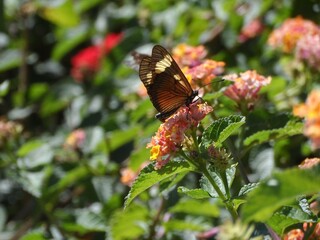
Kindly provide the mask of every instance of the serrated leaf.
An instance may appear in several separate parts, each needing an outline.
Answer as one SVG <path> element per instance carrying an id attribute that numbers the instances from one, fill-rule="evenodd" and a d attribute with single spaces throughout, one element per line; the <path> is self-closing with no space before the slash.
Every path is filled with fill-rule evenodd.
<path id="1" fill-rule="evenodd" d="M 274 211 L 278 208 L 293 201 L 296 198 L 302 195 L 308 195 L 316 193 L 320 191 L 320 167 L 319 165 L 311 169 L 304 170 L 300 169 L 291 169 L 276 173 L 269 179 L 260 184 L 258 187 L 248 194 L 247 200 L 247 204 L 243 206 L 243 216 L 246 221 L 256 220 L 257 221 L 264 221 L 268 220 Z"/>
<path id="2" fill-rule="evenodd" d="M 133 184 L 129 193 L 126 197 L 125 206 L 125 208 L 129 206 L 133 199 L 141 193 L 153 185 L 159 182 L 176 174 L 185 172 L 194 171 L 194 167 L 190 165 L 187 161 L 177 160 L 173 160 L 169 162 L 159 170 L 155 170 L 153 164 L 151 164 L 143 169 L 142 170 Z"/>
<path id="3" fill-rule="evenodd" d="M 299 220 L 292 218 L 280 213 L 275 213 L 267 222 L 268 226 L 269 226 L 279 235 L 283 235 L 285 229 L 289 226 L 300 222 Z"/>
<path id="4" fill-rule="evenodd" d="M 124 211 L 120 210 L 116 211 L 114 215 L 112 216 L 110 224 L 112 237 L 114 240 L 133 239 L 139 239 L 139 237 L 145 233 L 145 229 L 139 223 L 147 221 L 149 211 L 146 207 L 134 204 L 133 204 Z"/>
<path id="5" fill-rule="evenodd" d="M 210 145 L 214 142 L 215 147 L 221 147 L 222 143 L 241 126 L 245 123 L 245 117 L 236 115 L 233 115 L 228 117 L 219 119 L 213 122 L 210 126 L 206 128 L 203 134 L 202 139 L 201 145 L 204 147 L 208 147 Z"/>
<path id="6" fill-rule="evenodd" d="M 187 214 L 204 216 L 215 217 L 219 216 L 220 212 L 218 207 L 208 201 L 203 201 L 191 199 L 187 199 L 189 200 L 183 200 L 179 201 L 176 205 L 169 209 L 169 212 L 176 213 L 183 213 Z"/>
<path id="7" fill-rule="evenodd" d="M 239 192 L 238 196 L 240 197 L 245 195 L 252 191 L 253 190 L 257 187 L 259 183 L 251 183 L 247 184 L 243 186 L 242 187 Z"/>
<path id="8" fill-rule="evenodd" d="M 282 128 L 260 131 L 248 137 L 244 140 L 244 145 L 247 146 L 252 146 L 260 144 L 267 142 L 271 140 L 274 140 L 295 135 L 300 134 L 303 132 L 303 123 L 294 121 L 290 121 Z"/>
<path id="9" fill-rule="evenodd" d="M 179 187 L 178 188 L 178 193 L 182 193 L 185 194 L 190 197 L 194 199 L 205 199 L 210 198 L 210 196 L 208 192 L 203 190 L 204 189 L 189 189 L 185 187 L 181 186 Z"/>

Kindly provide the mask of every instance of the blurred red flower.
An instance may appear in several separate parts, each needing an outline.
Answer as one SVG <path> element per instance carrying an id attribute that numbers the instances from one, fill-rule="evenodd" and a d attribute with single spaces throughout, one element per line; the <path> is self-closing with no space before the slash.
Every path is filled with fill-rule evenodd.
<path id="1" fill-rule="evenodd" d="M 86 48 L 82 50 L 72 57 L 71 62 L 72 67 L 71 72 L 72 77 L 79 82 L 82 82 L 86 77 L 90 77 L 100 69 L 101 62 L 102 58 L 106 55 L 121 41 L 123 37 L 123 33 L 112 33 L 107 35 L 101 43 L 97 45 L 93 45 Z"/>

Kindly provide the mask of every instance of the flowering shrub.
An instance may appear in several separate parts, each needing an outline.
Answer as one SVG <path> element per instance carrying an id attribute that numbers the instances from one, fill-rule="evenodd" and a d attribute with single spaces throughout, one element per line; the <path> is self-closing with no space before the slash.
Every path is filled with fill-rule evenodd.
<path id="1" fill-rule="evenodd" d="M 55 2 L 43 1 L 6 1 L 1 16 L 0 57 L 0 239 L 112 239 L 116 240 L 139 239 L 319 239 L 320 182 L 319 109 L 319 16 L 316 1 L 247 1 L 138 1 L 80 1 L 60 0 Z M 161 45 L 173 56 L 198 97 L 187 101 L 162 123 L 154 118 L 156 112 L 139 78 L 139 63 L 154 45 Z M 149 62 L 146 81 L 154 80 L 150 69 L 157 68 L 156 88 L 165 86 L 172 60 L 169 56 L 161 55 L 156 62 Z M 160 98 L 168 96 L 163 103 L 174 103 L 173 95 L 160 92 Z M 174 83 L 171 91 L 185 93 L 183 85 L 179 85 L 181 91 L 176 91 Z M 133 59 L 136 65 L 128 63 Z"/>

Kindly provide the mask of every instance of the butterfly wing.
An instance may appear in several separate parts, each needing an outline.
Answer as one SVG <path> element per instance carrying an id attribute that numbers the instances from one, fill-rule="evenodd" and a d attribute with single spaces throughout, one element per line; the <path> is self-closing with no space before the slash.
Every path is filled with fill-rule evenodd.
<path id="1" fill-rule="evenodd" d="M 177 64 L 172 57 L 163 47 L 156 45 L 152 51 L 152 56 L 144 57 L 141 62 L 140 67 L 139 74 L 142 81 L 145 86 L 150 97 L 150 99 L 154 106 L 160 113 L 156 115 L 162 121 L 171 115 L 180 107 L 185 104 L 187 105 L 191 103 L 196 94 L 192 89 L 188 81 Z"/>

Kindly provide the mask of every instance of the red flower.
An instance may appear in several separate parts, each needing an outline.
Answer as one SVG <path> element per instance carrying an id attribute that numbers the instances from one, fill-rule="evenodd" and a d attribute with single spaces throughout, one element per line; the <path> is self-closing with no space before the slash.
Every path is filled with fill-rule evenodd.
<path id="1" fill-rule="evenodd" d="M 107 35 L 103 41 L 102 47 L 104 52 L 104 54 L 108 54 L 113 48 L 117 46 L 122 39 L 123 37 L 123 33 L 111 33 Z"/>
<path id="2" fill-rule="evenodd" d="M 82 50 L 75 55 L 71 60 L 72 69 L 71 70 L 71 75 L 79 82 L 83 81 L 85 77 L 90 77 L 100 69 L 101 61 L 104 55 L 106 55 L 120 42 L 123 37 L 123 33 L 115 34 L 117 33 L 111 33 L 106 36 L 102 43 L 96 45 L 90 46 Z"/>

